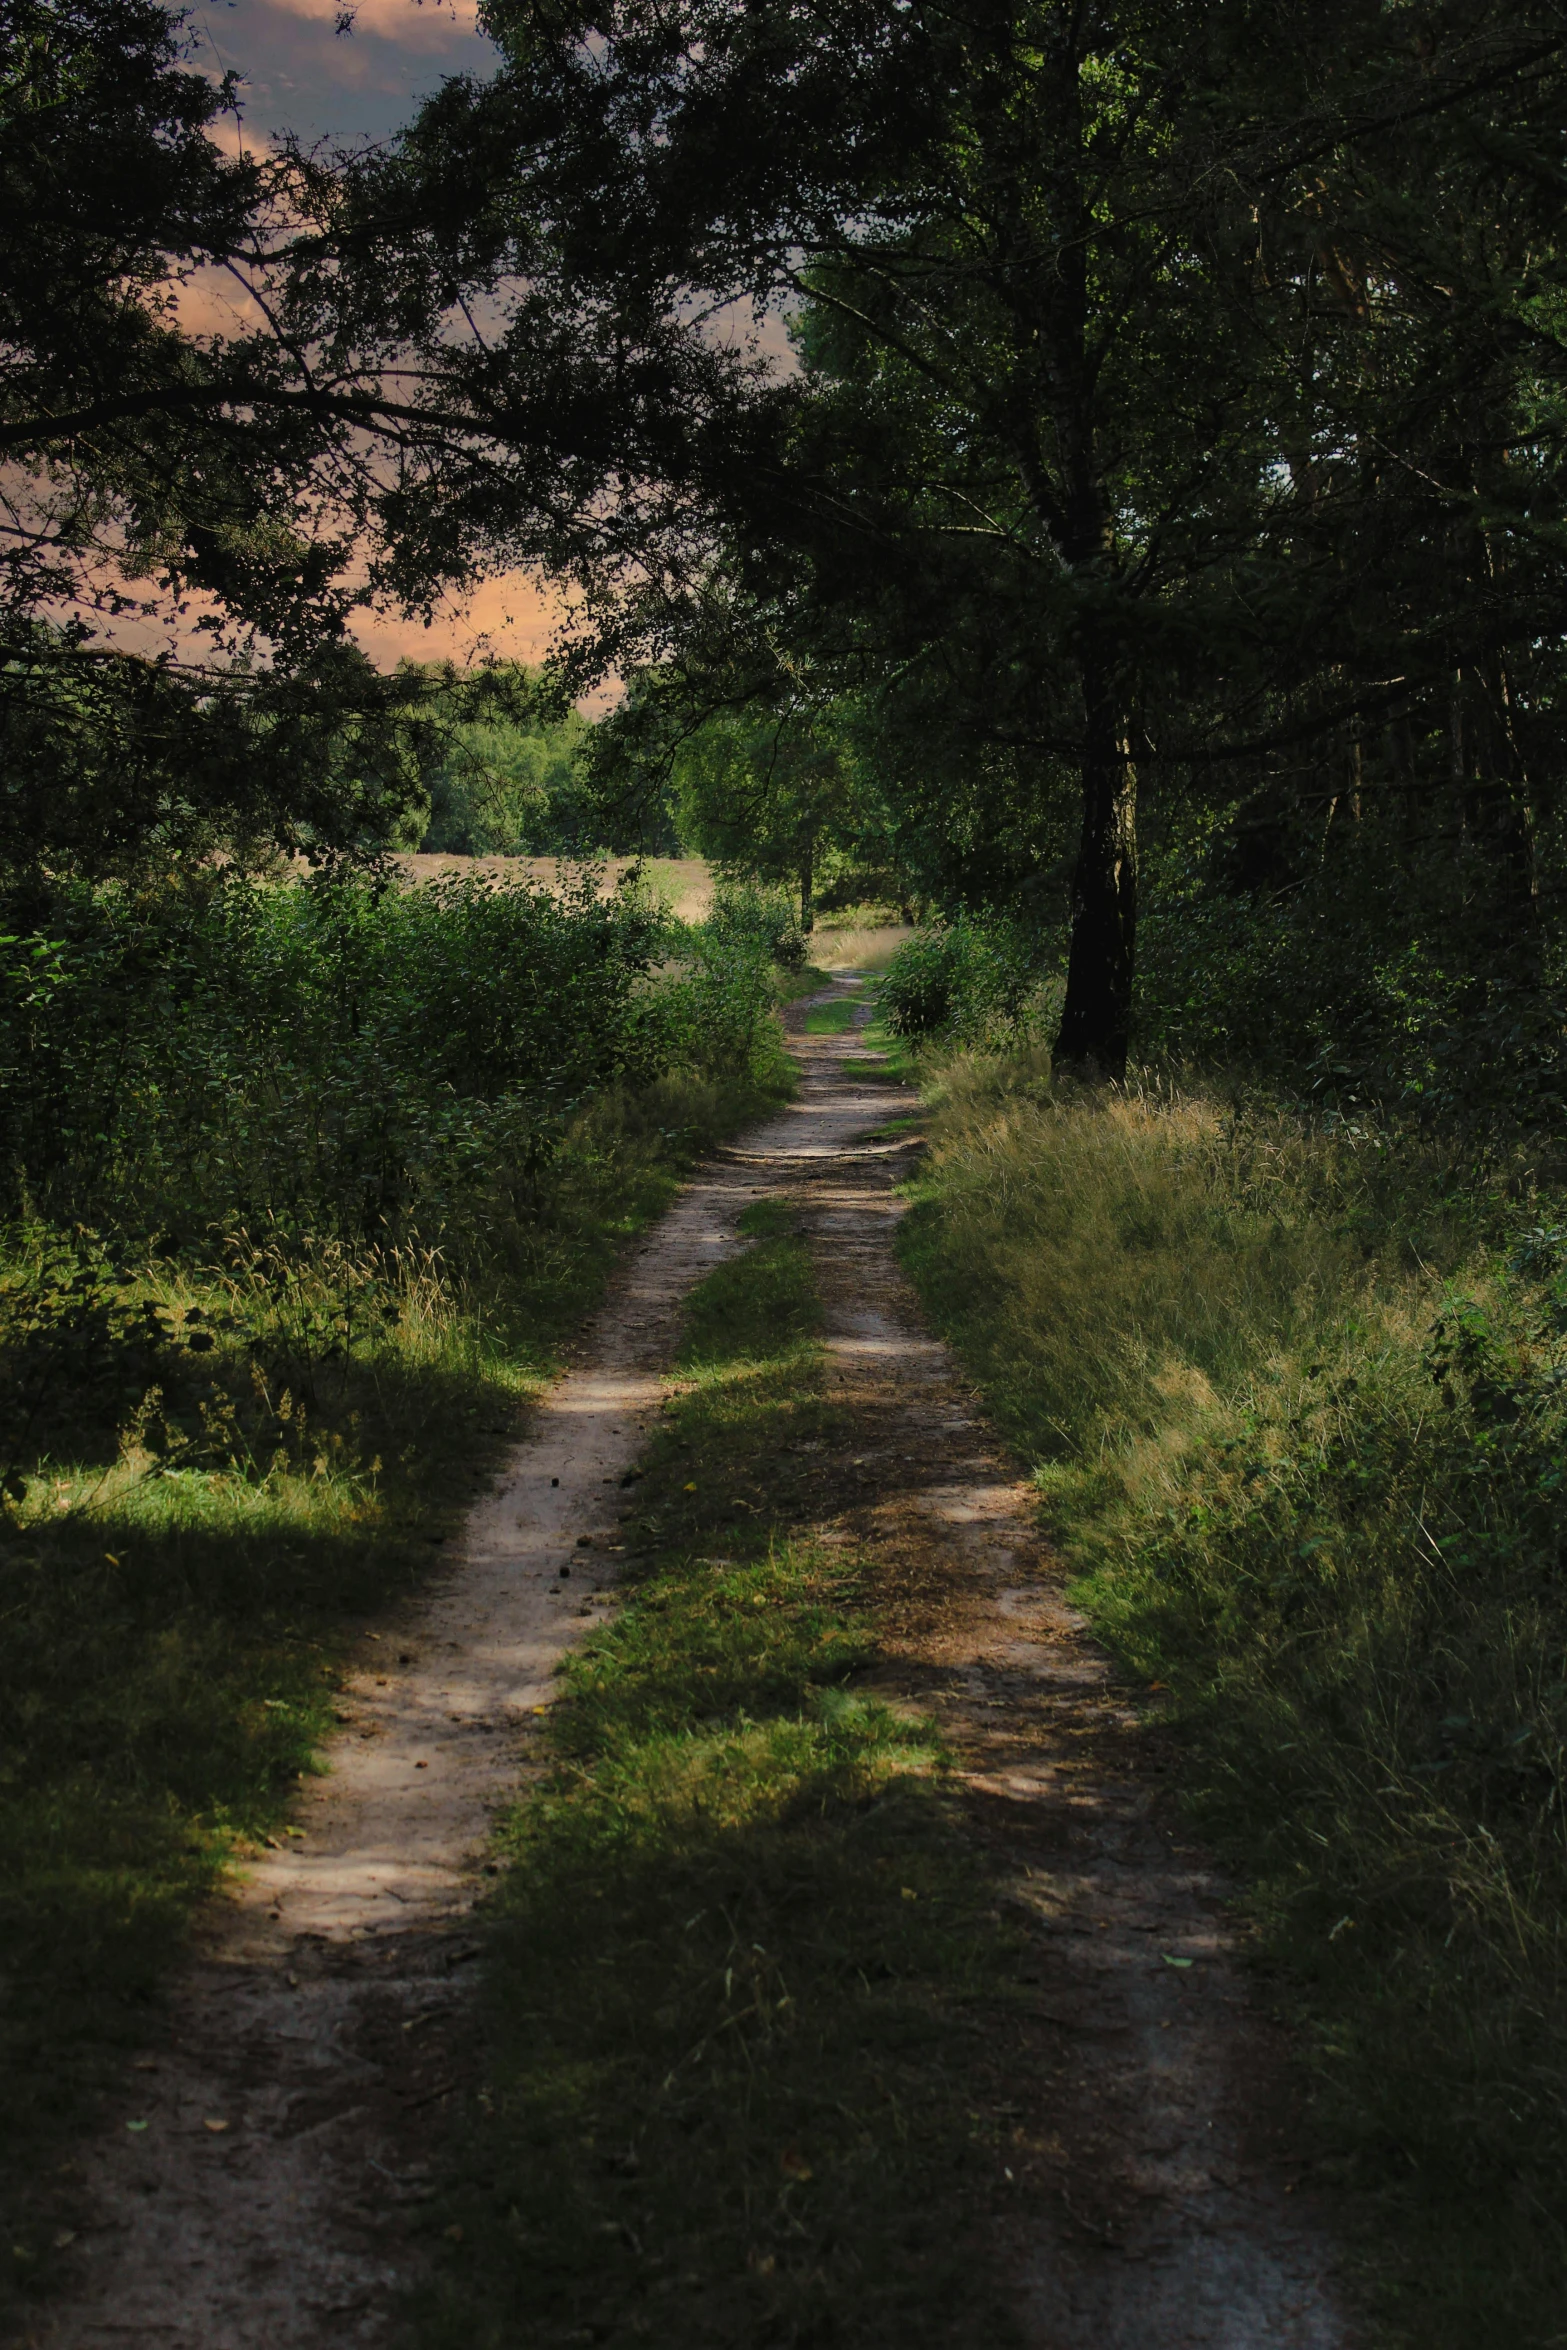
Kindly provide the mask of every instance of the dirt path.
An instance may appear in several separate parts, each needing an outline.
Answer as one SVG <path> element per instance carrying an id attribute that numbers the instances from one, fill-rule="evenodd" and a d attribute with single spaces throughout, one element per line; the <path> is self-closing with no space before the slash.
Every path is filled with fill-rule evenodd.
<path id="1" fill-rule="evenodd" d="M 1341 2350 L 1351 2338 L 1338 2306 L 1322 2222 L 1297 2199 L 1282 2049 L 1241 1973 L 1214 1871 L 1181 1841 L 1174 1807 L 1160 1798 L 1161 1755 L 1042 1553 L 1030 1492 L 999 1452 L 946 1349 L 930 1337 L 894 1254 L 897 1169 L 863 1158 L 793 1181 L 814 1244 L 839 1398 L 852 1412 L 863 1495 L 842 1522 L 880 1567 L 883 1693 L 935 1714 L 962 1758 L 972 1820 L 1031 1939 L 1048 2110 L 1015 2111 L 1014 2207 L 998 2215 L 1017 2273 L 1025 2340 L 1038 2350 Z M 821 1059 L 862 1053 L 853 1036 L 819 1044 Z"/>
<path id="2" fill-rule="evenodd" d="M 137 2339 L 186 2350 L 310 2350 L 394 2341 L 400 2300 L 419 2272 L 408 2213 L 434 2194 L 446 2112 L 465 2079 L 470 1941 L 461 1923 L 480 1886 L 487 1822 L 518 1781 L 556 1667 L 613 1585 L 619 1480 L 643 1445 L 690 1287 L 735 1248 L 737 1218 L 759 1191 L 797 1198 L 816 1242 L 839 1389 L 864 1431 L 848 1525 L 880 1560 L 888 1603 L 883 1688 L 937 1710 L 964 1759 L 975 1822 L 1038 1936 L 1039 2027 L 1055 2050 L 1050 2111 L 1019 2117 L 1016 2203 L 1001 2221 L 1034 2350 L 1342 2350 L 1321 2243 L 1268 2136 L 1279 2058 L 1229 1955 L 1217 1886 L 1162 1828 L 1134 1718 L 1040 1562 L 1026 1493 L 992 1452 L 944 1349 L 925 1334 L 892 1252 L 901 1153 L 874 1138 L 896 1101 L 853 1066 L 863 1047 L 852 1036 L 799 1038 L 806 1079 L 797 1103 L 691 1184 L 619 1280 L 580 1352 L 475 1514 L 449 1577 L 416 1615 L 382 1628 L 344 1692 L 342 1733 L 290 1839 L 220 1909 L 110 2127 L 81 2162 L 59 2213 L 76 2262 L 71 2286 L 30 2338 L 51 2350 Z"/>

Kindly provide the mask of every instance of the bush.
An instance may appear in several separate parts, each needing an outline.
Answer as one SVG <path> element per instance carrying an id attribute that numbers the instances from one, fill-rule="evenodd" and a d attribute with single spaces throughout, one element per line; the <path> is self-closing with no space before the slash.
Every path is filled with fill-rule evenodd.
<path id="1" fill-rule="evenodd" d="M 703 930 L 714 945 L 751 953 L 761 952 L 782 968 L 799 968 L 806 960 L 807 942 L 790 896 L 784 889 L 725 879 L 716 887 L 713 906 Z"/>
<path id="2" fill-rule="evenodd" d="M 883 980 L 880 999 L 884 1018 L 894 1034 L 913 1040 L 939 1037 L 971 1045 L 1017 1038 L 1041 1029 L 1052 1007 L 1039 938 L 1025 926 L 996 917 L 959 916 L 947 924 L 920 932 L 897 948 Z"/>
<path id="3" fill-rule="evenodd" d="M 678 947 L 675 963 L 647 1007 L 645 1032 L 650 1052 L 656 1052 L 666 1065 L 701 1069 L 725 1077 L 735 1077 L 755 1067 L 776 1032 L 771 966 L 759 957 L 750 941 L 703 926 L 693 928 Z"/>
<path id="4" fill-rule="evenodd" d="M 11 946 L 0 1014 L 0 1067 L 7 1071 L 9 1209 L 144 1236 L 243 1224 L 373 1246 L 442 1241 L 519 1212 L 582 1105 L 615 1084 L 644 1085 L 670 1069 L 733 1079 L 762 1046 L 767 967 L 759 944 L 731 922 L 685 939 L 686 973 L 663 983 L 653 974 L 672 942 L 668 921 L 633 893 L 600 894 L 592 868 L 562 892 L 520 881 L 446 880 L 407 892 L 329 876 L 285 888 L 228 877 L 143 898 L 115 890 L 62 892 L 41 938 Z"/>
<path id="5" fill-rule="evenodd" d="M 162 1465 L 258 1475 L 295 1441 L 273 1406 L 281 1394 L 314 1409 L 341 1367 L 473 1322 L 524 1351 L 584 1293 L 584 1262 L 599 1259 L 616 1215 L 645 1213 L 689 1149 L 780 1088 L 781 1060 L 765 953 L 734 928 L 684 930 L 630 891 L 602 897 L 591 869 L 567 890 L 455 880 L 401 893 L 341 878 L 270 889 L 232 876 L 138 900 L 119 890 L 63 893 L 47 938 L 9 942 L 1 969 L 12 1215 L 0 1229 L 0 1474 L 26 1480 L 46 1457 L 109 1459 L 129 1450 Z"/>
<path id="6" fill-rule="evenodd" d="M 1313 856 L 1285 887 L 1243 889 L 1223 870 L 1219 841 L 1154 849 L 1146 861 L 1138 953 L 1137 1046 L 1141 1057 L 1168 1065 L 1237 1066 L 1304 1099 L 1344 1108 L 1370 1104 L 1476 1140 L 1517 1131 L 1548 1138 L 1555 1153 L 1567 1124 L 1567 975 L 1558 941 L 1519 913 L 1477 926 L 1464 891 L 1484 897 L 1486 879 L 1463 854 L 1429 852 L 1410 869 L 1368 823 L 1364 840 L 1324 861 Z"/>
<path id="7" fill-rule="evenodd" d="M 631 895 L 456 883 L 397 893 L 360 880 L 264 887 L 212 873 L 150 893 L 62 891 L 44 928 L 0 945 L 0 1043 L 9 1216 L 0 1221 L 0 2151 L 0 2192 L 53 2173 L 43 2151 L 135 2032 L 198 1899 L 248 1840 L 277 1830 L 328 1726 L 348 1628 L 413 1589 L 596 1298 L 618 1246 L 659 1212 L 694 1153 L 778 1100 L 783 1076 L 767 952 L 727 930 L 686 932 Z M 40 2278 L 53 2226 L 7 2212 L 0 2323 L 12 2275 Z"/>

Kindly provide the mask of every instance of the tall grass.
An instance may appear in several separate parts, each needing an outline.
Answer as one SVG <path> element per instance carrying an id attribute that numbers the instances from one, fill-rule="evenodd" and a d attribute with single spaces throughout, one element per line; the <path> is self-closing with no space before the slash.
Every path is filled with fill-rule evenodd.
<path id="1" fill-rule="evenodd" d="M 1452 2346 L 1561 2341 L 1558 2289 L 1567 2237 L 1567 1831 L 1567 1498 L 1567 1237 L 1540 1212 L 1468 1195 L 1434 1151 L 1370 1126 L 1314 1130 L 1280 1108 L 1165 1088 L 1090 1095 L 1052 1091 L 1041 1058 L 954 1058 L 938 1079 L 932 1157 L 907 1233 L 909 1263 L 1036 1474 L 1043 1508 L 1097 1623 L 1188 1741 L 1193 1799 L 1242 1872 L 1267 1949 L 1289 1972 L 1308 2025 L 1320 2150 L 1327 2172 L 1355 2186 L 1390 2339 Z"/>

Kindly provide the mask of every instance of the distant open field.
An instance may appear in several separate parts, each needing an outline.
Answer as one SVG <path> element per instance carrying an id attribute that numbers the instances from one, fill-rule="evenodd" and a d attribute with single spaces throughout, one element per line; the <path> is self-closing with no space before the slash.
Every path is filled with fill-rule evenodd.
<path id="1" fill-rule="evenodd" d="M 552 885 L 563 862 L 552 857 L 498 856 L 475 857 L 452 854 L 409 853 L 396 860 L 414 883 L 427 883 L 443 876 L 460 875 L 523 878 Z M 680 918 L 690 921 L 701 919 L 710 909 L 713 891 L 712 872 L 704 859 L 645 859 L 644 870 L 651 886 Z M 637 860 L 627 857 L 613 857 L 604 861 L 605 888 L 610 890 Z"/>
<path id="2" fill-rule="evenodd" d="M 867 904 L 819 917 L 810 942 L 810 962 L 820 969 L 883 969 L 898 946 L 912 933 L 908 925 L 879 919 L 884 910 Z M 550 885 L 570 864 L 551 857 L 468 856 L 440 853 L 409 853 L 395 860 L 413 883 L 423 884 L 448 875 L 519 877 Z M 649 858 L 642 866 L 652 890 L 683 920 L 699 921 L 712 909 L 714 873 L 704 858 Z M 611 890 L 637 861 L 627 856 L 604 859 L 605 891 Z"/>

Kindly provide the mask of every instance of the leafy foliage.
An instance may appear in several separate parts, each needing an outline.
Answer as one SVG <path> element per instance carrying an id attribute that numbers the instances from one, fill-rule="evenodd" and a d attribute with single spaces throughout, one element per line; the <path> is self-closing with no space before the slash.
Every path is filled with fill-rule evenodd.
<path id="1" fill-rule="evenodd" d="M 51 911 L 49 993 L 14 991 L 7 1007 L 12 1203 L 146 1235 L 234 1226 L 389 1243 L 416 1231 L 433 1240 L 458 1216 L 458 1200 L 530 1185 L 587 1095 L 618 1080 L 643 1081 L 667 1065 L 680 1016 L 644 984 L 662 942 L 659 918 L 632 896 L 600 898 L 591 870 L 564 895 L 514 880 L 491 886 L 456 877 L 412 892 L 326 874 L 291 888 L 227 877 L 157 892 L 61 891 Z"/>
<path id="2" fill-rule="evenodd" d="M 424 804 L 407 826 L 411 844 L 426 851 L 463 855 L 565 854 L 581 856 L 617 845 L 587 778 L 585 756 L 593 729 L 581 713 L 553 704 L 542 673 L 497 664 L 476 681 L 439 666 L 404 664 L 404 672 L 428 681 L 449 723 L 428 739 L 419 777 Z"/>
<path id="3" fill-rule="evenodd" d="M 1151 1060 L 1238 1065 L 1298 1096 L 1350 1113 L 1373 1105 L 1465 1137 L 1478 1155 L 1521 1135 L 1554 1168 L 1567 1104 L 1562 951 L 1554 915 L 1561 844 L 1551 827 L 1537 828 L 1538 891 L 1519 900 L 1499 878 L 1484 839 L 1466 838 L 1449 794 L 1443 794 L 1413 837 L 1374 801 L 1349 822 L 1327 807 L 1328 838 L 1301 810 L 1251 805 L 1180 825 L 1151 863 L 1145 930 L 1145 985 L 1138 1041 Z"/>
<path id="4" fill-rule="evenodd" d="M 551 256 L 544 312 L 596 338 L 611 319 L 629 352 L 711 352 L 710 318 L 790 310 L 799 369 L 768 376 L 737 342 L 730 376 L 663 431 L 660 505 L 630 472 L 616 518 L 641 538 L 640 566 L 617 528 L 567 558 L 589 588 L 601 660 L 642 658 L 742 732 L 759 711 L 871 697 L 901 709 L 889 730 L 912 746 L 927 718 L 943 755 L 917 750 L 888 777 L 952 904 L 1061 896 L 1063 835 L 1076 831 L 1062 1051 L 1115 1071 L 1131 1041 L 1139 791 L 1161 815 L 1192 797 L 1323 811 L 1348 789 L 1406 810 L 1430 800 L 1437 769 L 1419 747 L 1441 732 L 1475 840 L 1521 908 L 1555 791 L 1562 283 L 1553 165 L 1567 100 L 1553 18 L 1530 0 L 1425 9 L 1418 27 L 1367 0 L 1301 12 L 1260 0 L 1189 12 L 1132 1 L 1089 11 L 1048 0 L 956 21 L 941 11 L 654 9 L 630 0 L 592 18 L 496 8 L 497 76 L 444 92 L 387 167 L 412 215 L 436 218 L 462 187 L 494 282 L 525 280 L 521 219 Z"/>
<path id="5" fill-rule="evenodd" d="M 743 938 L 685 933 L 630 894 L 453 886 L 401 893 L 342 878 L 268 887 L 211 873 L 183 888 L 62 887 L 49 936 L 7 941 L 3 962 L 12 1213 L 0 1227 L 0 1919 L 7 1963 L 0 1989 L 0 2183 L 25 2206 L 27 2169 L 135 2036 L 200 1899 L 249 1840 L 275 1833 L 331 1719 L 335 1675 L 354 1627 L 415 1585 L 629 1238 L 663 1207 L 690 1157 L 783 1092 L 768 954 Z M 49 2234 L 9 2211 L 0 2294 L 47 2275 Z"/>
<path id="6" fill-rule="evenodd" d="M 732 951 L 761 953 L 773 963 L 788 969 L 798 969 L 805 961 L 806 945 L 791 898 L 785 891 L 752 884 L 720 881 L 715 889 L 712 910 L 703 931 L 714 941 L 726 943 Z"/>
<path id="7" fill-rule="evenodd" d="M 921 931 L 898 947 L 879 986 L 880 1014 L 893 1035 L 916 1042 L 941 1038 L 972 1045 L 993 1041 L 1013 1042 L 1039 1025 L 1050 993 L 1036 934 L 1004 916 L 981 917 L 960 915 L 943 927 Z"/>

